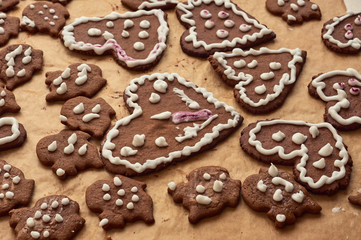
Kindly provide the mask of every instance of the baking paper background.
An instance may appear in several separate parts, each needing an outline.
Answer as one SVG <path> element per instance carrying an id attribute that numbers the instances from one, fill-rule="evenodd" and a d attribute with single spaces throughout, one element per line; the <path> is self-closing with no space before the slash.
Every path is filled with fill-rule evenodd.
<path id="1" fill-rule="evenodd" d="M 185 78 L 214 93 L 215 97 L 235 107 L 245 119 L 243 125 L 227 139 L 209 151 L 193 157 L 185 162 L 169 167 L 159 172 L 137 179 L 148 183 L 147 192 L 153 198 L 155 223 L 149 226 L 140 221 L 127 225 L 125 229 L 116 229 L 106 232 L 98 226 L 99 220 L 97 215 L 89 211 L 85 203 L 85 189 L 98 179 L 111 179 L 112 175 L 103 170 L 87 170 L 66 181 L 60 181 L 49 168 L 42 166 L 37 158 L 35 150 L 37 142 L 43 137 L 57 133 L 64 128 L 59 119 L 62 103 L 49 104 L 44 100 L 48 90 L 45 84 L 45 75 L 47 71 L 63 70 L 70 64 L 79 62 L 96 64 L 100 66 L 108 83 L 95 97 L 103 97 L 116 111 L 117 120 L 128 115 L 123 100 L 118 92 L 122 93 L 132 79 L 145 73 L 129 72 L 115 63 L 111 56 L 91 57 L 71 52 L 62 45 L 61 41 L 44 34 L 31 35 L 26 32 L 20 33 L 18 38 L 11 40 L 9 44 L 26 43 L 44 51 L 44 69 L 35 75 L 32 80 L 14 91 L 18 103 L 22 108 L 20 114 L 8 114 L 4 116 L 15 116 L 27 130 L 28 138 L 21 148 L 0 152 L 0 158 L 21 169 L 27 178 L 35 179 L 35 190 L 30 207 L 40 198 L 52 194 L 65 194 L 80 204 L 81 214 L 86 220 L 85 226 L 75 239 L 105 239 L 109 236 L 113 239 L 170 239 L 174 240 L 203 239 L 360 239 L 361 229 L 361 208 L 351 205 L 346 197 L 361 188 L 361 146 L 360 142 L 361 130 L 341 133 L 353 159 L 354 165 L 350 185 L 333 196 L 313 195 L 323 209 L 320 215 L 307 214 L 297 220 L 296 225 L 277 230 L 264 213 L 253 212 L 242 200 L 237 208 L 226 208 L 221 215 L 203 220 L 196 225 L 191 225 L 187 220 L 188 212 L 179 204 L 175 204 L 167 192 L 167 184 L 171 181 L 178 183 L 185 180 L 186 174 L 196 168 L 208 165 L 218 165 L 228 169 L 232 178 L 243 180 L 248 176 L 257 173 L 260 167 L 268 166 L 247 156 L 239 146 L 239 138 L 242 129 L 250 123 L 263 119 L 281 118 L 292 120 L 303 120 L 317 123 L 323 121 L 325 104 L 309 96 L 307 86 L 313 76 L 319 73 L 338 69 L 343 70 L 351 66 L 361 72 L 360 55 L 349 56 L 337 54 L 328 50 L 322 42 L 320 33 L 323 23 L 336 16 L 343 15 L 346 11 L 343 1 L 316 0 L 322 11 L 322 20 L 307 22 L 300 26 L 289 27 L 280 17 L 274 16 L 267 12 L 264 0 L 234 0 L 240 7 L 274 30 L 277 36 L 274 42 L 262 45 L 275 49 L 283 47 L 304 49 L 308 53 L 306 65 L 289 97 L 282 108 L 270 114 L 254 115 L 247 113 L 238 106 L 233 96 L 232 88 L 223 83 L 213 70 L 207 60 L 190 57 L 182 52 L 179 43 L 179 38 L 185 29 L 177 20 L 174 10 L 167 10 L 170 29 L 168 47 L 160 63 L 146 74 L 157 72 L 176 72 Z M 67 6 L 71 16 L 69 23 L 78 16 L 104 16 L 112 11 L 125 12 L 119 0 L 72 0 Z M 9 225 L 9 217 L 0 217 L 0 239 L 13 239 L 15 235 Z M 23 7 L 35 1 L 21 1 L 16 10 L 10 11 L 7 15 L 20 17 Z M 278 167 L 291 173 L 292 167 Z M 334 208 L 345 209 L 333 213 Z"/>

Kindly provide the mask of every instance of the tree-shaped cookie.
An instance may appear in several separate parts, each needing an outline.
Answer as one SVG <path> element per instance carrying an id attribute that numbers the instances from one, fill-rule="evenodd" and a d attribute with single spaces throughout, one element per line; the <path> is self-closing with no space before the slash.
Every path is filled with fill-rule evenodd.
<path id="1" fill-rule="evenodd" d="M 241 181 L 231 179 L 228 172 L 225 168 L 213 166 L 208 166 L 206 167 L 202 167 L 194 170 L 187 175 L 188 182 L 176 184 L 173 182 L 168 183 L 168 192 L 173 198 L 174 202 L 183 204 L 184 208 L 190 211 L 188 218 L 190 222 L 194 224 L 203 218 L 216 215 L 222 212 L 225 207 L 236 207 L 239 203 L 241 192 Z"/>
<path id="2" fill-rule="evenodd" d="M 60 133 L 45 137 L 38 142 L 36 149 L 37 155 L 41 163 L 47 166 L 51 166 L 52 170 L 59 178 L 63 180 L 68 176 L 75 176 L 78 172 L 87 168 L 99 168 L 103 166 L 103 164 L 99 157 L 98 151 L 96 146 L 88 141 L 91 135 L 80 131 L 62 130 Z"/>
<path id="3" fill-rule="evenodd" d="M 10 148 L 20 147 L 25 142 L 27 135 L 26 131 L 23 126 L 23 125 L 18 122 L 15 118 L 11 117 L 3 117 L 1 118 L 0 119 L 0 151 L 5 150 L 12 149 Z"/>
<path id="4" fill-rule="evenodd" d="M 10 226 L 14 229 L 17 240 L 48 239 L 66 240 L 71 239 L 80 231 L 85 223 L 85 221 L 79 214 L 79 207 L 78 203 L 63 195 L 54 195 L 50 196 L 44 197 L 37 201 L 34 207 L 30 208 L 23 208 L 10 211 Z"/>
<path id="5" fill-rule="evenodd" d="M 105 86 L 106 80 L 102 76 L 102 70 L 98 66 L 91 64 L 85 64 L 77 63 L 71 65 L 63 71 L 59 71 L 49 72 L 46 73 L 46 79 L 45 83 L 48 85 L 50 92 L 46 97 L 47 102 L 58 101 L 65 101 L 72 98 L 79 96 L 93 97 L 101 88 Z"/>
<path id="6" fill-rule="evenodd" d="M 234 86 L 234 95 L 236 99 L 244 109 L 253 113 L 266 113 L 281 107 L 296 82 L 299 75 L 306 61 L 306 52 L 299 49 L 290 49 L 282 48 L 277 50 L 273 50 L 266 48 L 262 48 L 259 50 L 252 49 L 247 51 L 240 49 L 235 49 L 230 53 L 217 52 L 209 58 L 210 63 L 224 82 L 231 86 Z"/>
<path id="7" fill-rule="evenodd" d="M 166 48 L 166 42 L 169 31 L 168 24 L 166 20 L 166 14 L 159 8 L 154 10 L 146 11 L 142 10 L 134 12 L 129 12 L 122 14 L 114 12 L 104 17 L 83 17 L 75 19 L 72 23 L 64 27 L 61 33 L 61 37 L 66 47 L 72 50 L 86 54 L 99 55 L 112 54 L 117 63 L 124 67 L 129 69 L 142 71 L 150 68 L 156 65 L 161 58 Z"/>
<path id="8" fill-rule="evenodd" d="M 43 61 L 43 53 L 41 50 L 37 50 L 26 44 L 14 45 L 10 45 L 0 51 L 1 70 L 0 71 L 0 80 L 4 82 L 8 90 L 12 90 L 16 87 L 30 80 L 35 72 L 42 69 Z"/>
<path id="9" fill-rule="evenodd" d="M 21 25 L 21 29 L 27 31 L 31 33 L 41 32 L 42 33 L 46 33 L 53 37 L 57 37 L 60 31 L 64 27 L 66 20 L 70 17 L 69 13 L 65 7 L 58 3 L 51 3 L 44 1 L 33 3 L 24 8 L 22 15 Z"/>
<path id="10" fill-rule="evenodd" d="M 197 153 L 210 149 L 233 132 L 241 125 L 243 118 L 233 108 L 214 98 L 212 93 L 203 88 L 198 87 L 175 73 L 157 73 L 150 75 L 146 75 L 132 80 L 123 95 L 127 107 L 131 115 L 118 120 L 105 137 L 102 146 L 101 155 L 107 170 L 111 172 L 129 176 L 142 175 L 161 169 L 173 163 L 185 160 Z"/>
<path id="11" fill-rule="evenodd" d="M 8 11 L 12 9 L 18 4 L 19 4 L 20 0 L 1 0 L 0 8 L 0 12 L 4 12 Z"/>
<path id="12" fill-rule="evenodd" d="M 19 18 L 15 17 L 7 16 L 7 14 L 5 13 L 0 12 L 0 46 L 2 46 L 6 44 L 10 39 L 11 37 L 15 37 L 18 36 L 20 22 Z"/>
<path id="13" fill-rule="evenodd" d="M 1 186 L 0 193 L 0 216 L 7 215 L 9 211 L 17 207 L 22 206 L 29 204 L 33 193 L 34 185 L 34 180 L 30 179 L 25 179 L 24 175 L 21 170 L 9 164 L 5 160 L 0 160 L 0 182 Z"/>
<path id="14" fill-rule="evenodd" d="M 335 127 L 340 130 L 353 130 L 361 127 L 361 111 L 360 107 L 361 101 L 361 75 L 354 69 L 350 68 L 345 71 L 337 70 L 314 76 L 308 87 L 309 92 L 311 96 L 318 98 L 327 103 L 326 104 L 324 119 Z"/>
<path id="15" fill-rule="evenodd" d="M 322 208 L 313 200 L 307 190 L 295 181 L 289 173 L 279 170 L 272 164 L 269 169 L 263 168 L 260 169 L 259 174 L 255 174 L 247 177 L 244 182 L 242 188 L 242 196 L 247 205 L 256 211 L 267 212 L 267 216 L 274 221 L 276 227 L 283 227 L 296 222 L 296 217 L 300 216 L 304 213 L 313 213 L 315 214 L 320 212 Z"/>
<path id="16" fill-rule="evenodd" d="M 355 54 L 361 51 L 361 13 L 349 12 L 343 16 L 335 17 L 325 23 L 322 30 L 322 38 L 324 43 L 329 49 L 340 53 Z"/>
<path id="17" fill-rule="evenodd" d="M 74 130 L 80 130 L 89 133 L 93 136 L 97 138 L 101 138 L 105 133 L 109 127 L 111 123 L 111 119 L 116 114 L 114 110 L 105 100 L 101 98 L 91 99 L 84 97 L 80 96 L 80 97 L 73 98 L 65 102 L 61 110 L 60 121 L 65 125 Z"/>
<path id="18" fill-rule="evenodd" d="M 123 176 L 118 175 L 111 180 L 101 180 L 97 181 L 88 187 L 86 191 L 86 203 L 90 210 L 99 214 L 99 220 L 100 218 L 99 226 L 103 227 L 106 230 L 113 228 L 124 228 L 127 222 L 134 222 L 138 220 L 141 220 L 148 224 L 154 223 L 153 212 L 153 203 L 151 197 L 145 192 L 146 184 Z"/>
<path id="19" fill-rule="evenodd" d="M 159 9 L 165 10 L 174 8 L 178 3 L 178 1 L 176 0 L 121 0 L 122 4 L 127 7 L 134 11 L 144 9 L 144 10 Z"/>
<path id="20" fill-rule="evenodd" d="M 242 131 L 241 140 L 241 147 L 247 153 L 258 160 L 269 163 L 288 165 L 293 165 L 293 171 L 296 180 L 308 190 L 314 193 L 329 194 L 334 194 L 340 189 L 346 188 L 349 185 L 352 168 L 352 160 L 344 143 L 342 138 L 331 124 L 327 123 L 320 123 L 316 124 L 300 121 L 284 120 L 277 119 L 273 120 L 260 121 L 251 124 Z"/>
<path id="21" fill-rule="evenodd" d="M 301 24 L 305 21 L 314 19 L 321 20 L 321 12 L 318 5 L 308 0 L 266 0 L 266 7 L 268 11 L 275 15 L 282 16 L 282 19 L 287 22 L 287 24 L 291 25 L 296 24 Z"/>
<path id="22" fill-rule="evenodd" d="M 8 90 L 0 83 L 0 115 L 4 114 L 5 113 L 16 113 L 20 111 L 20 106 L 16 103 L 15 96 L 12 92 Z"/>
<path id="23" fill-rule="evenodd" d="M 264 25 L 260 24 L 256 19 L 249 15 L 229 0 L 188 0 L 188 3 L 178 3 L 176 12 L 178 19 L 188 30 L 183 33 L 180 39 L 182 50 L 189 55 L 199 57 L 207 57 L 217 51 L 228 51 L 237 48 L 249 48 L 271 40 L 277 36 L 269 29 Z"/>

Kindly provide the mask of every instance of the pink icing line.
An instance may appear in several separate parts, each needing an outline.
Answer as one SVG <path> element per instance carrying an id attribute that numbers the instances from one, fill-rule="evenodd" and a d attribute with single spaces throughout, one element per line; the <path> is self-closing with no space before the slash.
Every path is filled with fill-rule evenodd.
<path id="1" fill-rule="evenodd" d="M 206 120 L 212 116 L 213 115 L 211 111 L 207 109 L 203 109 L 196 112 L 183 112 L 185 111 L 177 112 L 172 114 L 172 119 L 173 123 L 177 124 L 180 123 L 194 121 L 202 120 Z"/>

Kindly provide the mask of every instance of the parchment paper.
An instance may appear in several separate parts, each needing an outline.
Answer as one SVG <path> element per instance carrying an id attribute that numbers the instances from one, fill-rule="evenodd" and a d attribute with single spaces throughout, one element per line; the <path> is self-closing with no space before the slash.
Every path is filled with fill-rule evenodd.
<path id="1" fill-rule="evenodd" d="M 116 64 L 112 57 L 89 57 L 71 52 L 64 47 L 60 41 L 43 34 L 31 35 L 25 32 L 21 33 L 18 38 L 11 40 L 10 44 L 26 43 L 44 51 L 44 69 L 34 76 L 32 81 L 14 90 L 18 104 L 22 107 L 20 114 L 13 114 L 25 127 L 29 136 L 23 147 L 11 151 L 0 152 L 0 158 L 23 170 L 27 178 L 36 179 L 35 189 L 31 206 L 40 198 L 52 194 L 64 194 L 80 203 L 81 214 L 86 220 L 85 226 L 75 239 L 105 239 L 109 236 L 113 239 L 170 239 L 174 240 L 203 239 L 360 239 L 361 229 L 361 208 L 351 205 L 346 197 L 361 188 L 360 142 L 361 130 L 341 133 L 355 162 L 349 187 L 333 196 L 313 195 L 323 209 L 321 215 L 308 214 L 298 219 L 297 224 L 278 230 L 264 213 L 253 212 L 242 200 L 236 209 L 228 208 L 218 216 L 203 220 L 198 225 L 191 225 L 187 218 L 188 213 L 181 205 L 175 204 L 167 192 L 167 184 L 171 181 L 180 182 L 185 180 L 185 175 L 195 168 L 208 165 L 219 165 L 229 169 L 231 177 L 243 180 L 248 176 L 258 172 L 259 168 L 268 166 L 247 156 L 239 146 L 240 131 L 250 123 L 260 119 L 282 118 L 319 122 L 323 121 L 324 103 L 309 96 L 307 86 L 313 75 L 337 69 L 344 70 L 350 66 L 360 71 L 360 55 L 350 56 L 337 54 L 330 51 L 322 43 L 320 34 L 323 23 L 335 16 L 343 15 L 346 11 L 343 1 L 318 0 L 314 1 L 320 6 L 323 16 L 321 21 L 307 22 L 300 26 L 290 27 L 281 18 L 269 14 L 265 8 L 265 0 L 234 0 L 239 6 L 275 31 L 277 37 L 274 42 L 263 45 L 275 49 L 283 47 L 294 48 L 298 47 L 308 52 L 307 62 L 293 91 L 282 108 L 270 114 L 256 116 L 245 112 L 237 105 L 231 88 L 224 84 L 214 72 L 207 60 L 190 57 L 182 52 L 179 43 L 180 36 L 184 30 L 176 18 L 174 10 L 167 11 L 170 30 L 168 45 L 165 55 L 158 65 L 146 73 L 161 72 L 175 72 L 214 93 L 215 97 L 235 107 L 245 119 L 241 128 L 214 149 L 191 158 L 187 161 L 148 176 L 137 178 L 148 183 L 147 191 L 153 199 L 155 224 L 148 226 L 141 222 L 128 224 L 125 229 L 116 229 L 106 232 L 100 227 L 97 215 L 89 211 L 85 203 L 85 189 L 98 179 L 109 179 L 113 176 L 104 170 L 91 170 L 85 171 L 66 181 L 60 181 L 49 168 L 42 166 L 38 160 L 35 151 L 36 144 L 42 137 L 59 132 L 64 127 L 58 119 L 62 103 L 46 104 L 45 97 L 48 91 L 44 82 L 46 71 L 63 70 L 70 64 L 80 62 L 97 64 L 102 68 L 104 77 L 108 80 L 108 85 L 96 96 L 101 96 L 117 111 L 116 119 L 129 115 L 122 99 L 116 91 L 122 92 L 133 78 L 141 76 L 142 73 L 130 72 Z M 127 11 L 118 0 L 72 0 L 67 6 L 71 15 L 69 22 L 79 16 L 103 16 L 114 10 L 121 12 Z M 9 225 L 9 217 L 0 217 L 0 239 L 13 239 L 15 235 Z M 20 17 L 23 7 L 35 1 L 21 1 L 17 9 L 7 14 Z M 290 172 L 292 167 L 279 167 Z"/>

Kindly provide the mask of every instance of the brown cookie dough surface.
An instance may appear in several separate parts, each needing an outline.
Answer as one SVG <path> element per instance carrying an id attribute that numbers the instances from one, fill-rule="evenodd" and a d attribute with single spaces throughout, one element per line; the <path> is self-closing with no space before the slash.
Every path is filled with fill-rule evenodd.
<path id="1" fill-rule="evenodd" d="M 12 9 L 18 4 L 19 4 L 20 0 L 2 0 L 0 6 L 0 12 L 4 12 L 8 11 Z"/>
<path id="2" fill-rule="evenodd" d="M 157 9 L 161 9 L 165 10 L 174 8 L 177 5 L 178 1 L 176 0 L 121 0 L 121 3 L 128 8 L 135 11 L 138 10 L 145 9 L 143 10 Z"/>
<path id="3" fill-rule="evenodd" d="M 0 115 L 4 114 L 5 113 L 16 113 L 20 111 L 20 106 L 16 103 L 15 96 L 12 92 L 6 89 L 4 88 L 6 87 L 0 85 Z"/>
<path id="4" fill-rule="evenodd" d="M 5 13 L 0 13 L 0 46 L 4 46 L 10 39 L 10 38 L 18 36 L 19 30 L 20 21 L 19 18 L 15 17 L 9 16 Z"/>

